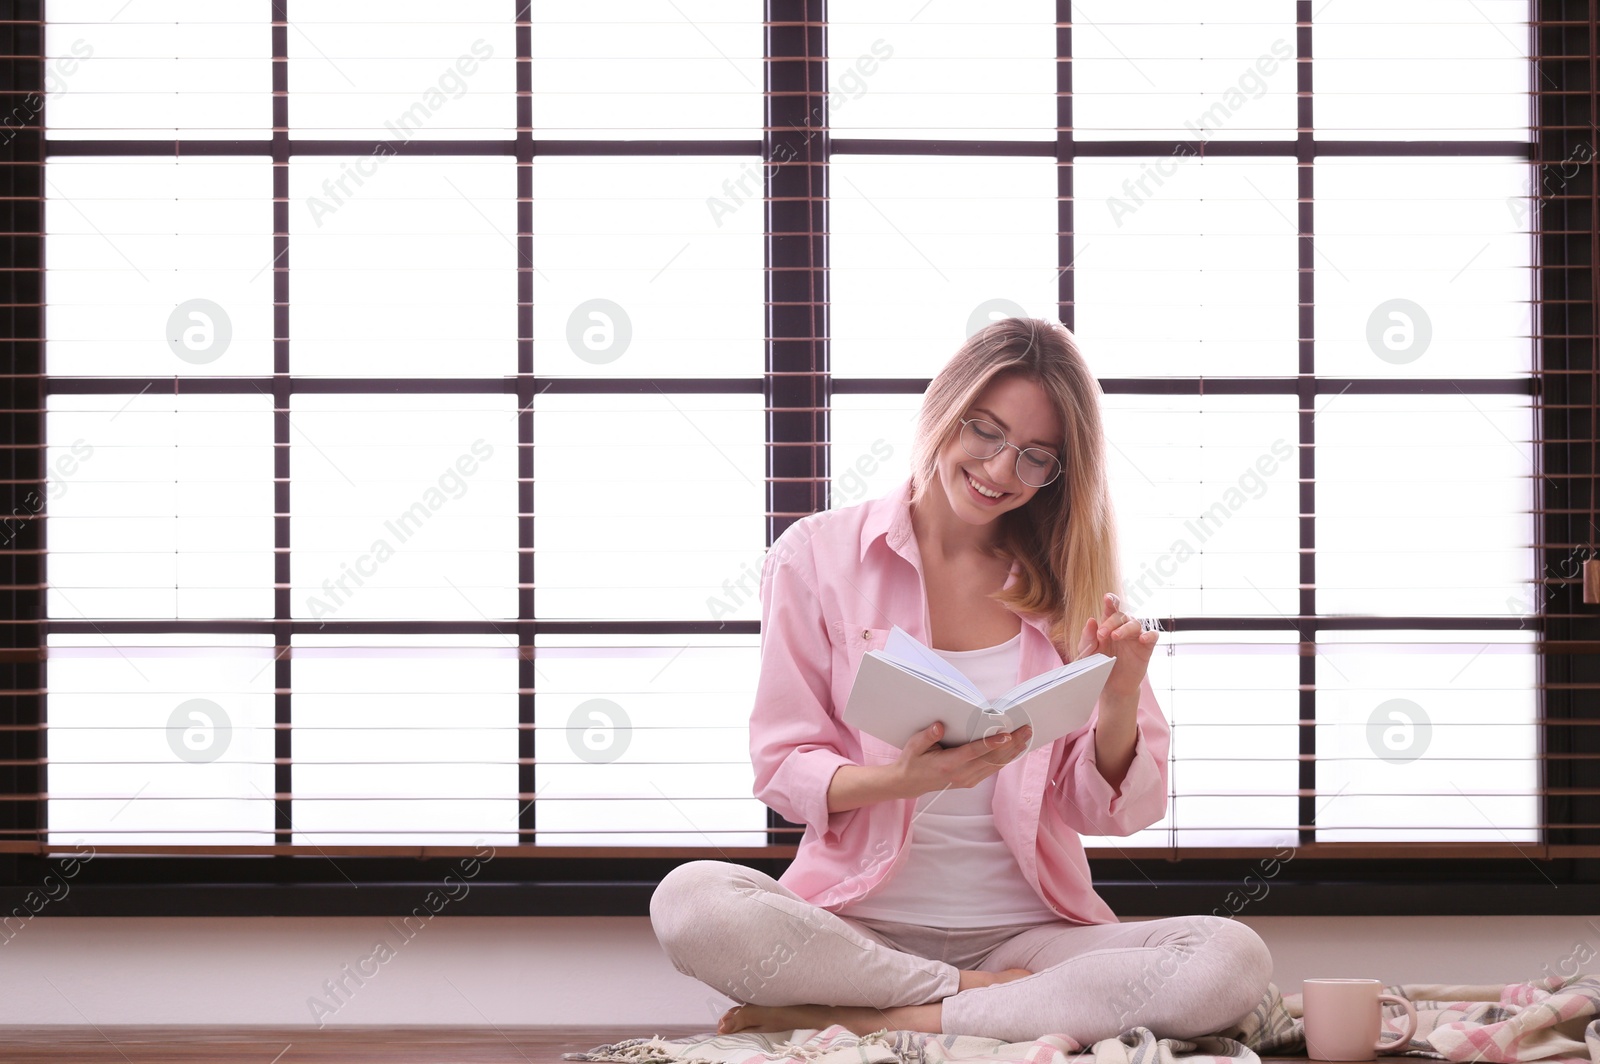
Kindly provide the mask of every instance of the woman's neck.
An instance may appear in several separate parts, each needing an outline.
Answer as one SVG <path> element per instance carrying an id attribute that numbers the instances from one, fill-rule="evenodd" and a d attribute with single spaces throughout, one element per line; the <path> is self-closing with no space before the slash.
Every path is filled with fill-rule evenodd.
<path id="1" fill-rule="evenodd" d="M 920 503 L 913 503 L 910 509 L 911 522 L 921 554 L 943 563 L 962 563 L 978 559 L 991 560 L 997 557 L 998 541 L 996 534 L 998 521 L 983 525 L 973 525 L 961 520 L 950 508 L 941 488 L 936 484 L 930 486 Z"/>

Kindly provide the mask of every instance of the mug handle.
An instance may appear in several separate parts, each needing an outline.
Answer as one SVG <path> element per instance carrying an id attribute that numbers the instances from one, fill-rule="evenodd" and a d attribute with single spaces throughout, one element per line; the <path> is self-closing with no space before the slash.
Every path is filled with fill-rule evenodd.
<path id="1" fill-rule="evenodd" d="M 1417 1019 L 1413 1004 L 1405 998 L 1395 995 L 1379 993 L 1378 997 L 1379 1003 L 1388 1002 L 1400 1005 L 1405 1009 L 1407 1025 L 1405 1033 L 1395 1040 L 1384 1042 L 1381 1036 L 1378 1041 L 1373 1048 L 1380 1053 L 1401 1048 L 1408 1044 L 1415 1035 L 1417 1027 Z"/>

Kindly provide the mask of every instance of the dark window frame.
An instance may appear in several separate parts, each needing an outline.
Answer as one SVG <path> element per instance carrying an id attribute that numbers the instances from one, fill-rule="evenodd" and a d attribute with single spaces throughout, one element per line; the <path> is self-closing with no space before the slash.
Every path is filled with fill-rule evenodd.
<path id="1" fill-rule="evenodd" d="M 1038 155 L 1066 164 L 1079 155 L 1161 155 L 1172 142 L 1075 142 L 1071 133 L 1071 63 L 1060 63 L 1056 142 L 915 142 L 832 139 L 826 129 L 825 0 L 767 0 L 768 88 L 764 141 L 588 143 L 533 140 L 528 62 L 518 63 L 518 136 L 514 141 L 424 144 L 407 149 L 515 155 L 519 163 L 519 371 L 517 377 L 450 389 L 513 392 L 526 410 L 536 391 L 761 391 L 768 408 L 768 543 L 800 516 L 827 507 L 829 399 L 837 393 L 921 392 L 927 381 L 832 379 L 828 373 L 827 159 L 845 153 Z M 532 375 L 532 244 L 528 165 L 536 154 L 760 154 L 767 163 L 767 374 L 754 379 L 540 381 Z M 6 568 L 5 718 L 0 721 L 0 830 L 39 828 L 43 802 L 3 799 L 42 792 L 44 668 L 43 439 L 43 137 L 35 104 L 43 90 L 43 0 L 17 0 L 12 21 L 0 23 L 9 58 L 0 95 L 21 124 L 0 148 L 5 218 L 6 345 L 11 356 L 3 441 L 11 516 L 0 555 Z M 1547 575 L 1588 535 L 1583 514 L 1596 491 L 1584 440 L 1594 438 L 1585 380 L 1596 332 L 1594 260 L 1600 199 L 1593 158 L 1568 173 L 1593 124 L 1596 24 L 1578 0 L 1535 0 L 1536 137 L 1529 156 L 1539 163 L 1536 384 L 1543 491 L 1540 538 Z M 1198 912 L 1279 915 L 1591 913 L 1600 909 L 1600 860 L 1588 856 L 1418 859 L 1294 856 L 1269 867 L 1275 850 L 1240 858 L 1091 858 L 1096 889 L 1124 918 Z M 402 915 L 430 906 L 460 857 L 102 856 L 74 864 L 69 857 L 0 852 L 0 940 L 10 938 L 4 920 L 46 915 Z M 1600 680 L 1600 626 L 1571 581 L 1550 580 L 1539 618 L 1546 647 L 1539 660 L 1546 754 L 1580 756 L 1547 758 L 1542 818 L 1547 824 L 1600 824 L 1600 732 L 1574 722 L 1600 723 L 1594 687 Z M 452 915 L 645 915 L 653 886 L 685 857 L 520 857 L 503 853 L 482 864 L 470 887 L 438 911 Z M 1297 393 L 1302 444 L 1312 440 L 1311 402 L 1321 390 L 1407 391 L 1405 382 L 1314 378 L 1312 319 L 1303 306 L 1298 381 L 1207 381 L 1210 390 Z M 755 622 L 534 622 L 532 607 L 533 555 L 520 555 L 520 639 L 531 647 L 534 631 L 658 633 L 759 632 Z M 1351 154 L 1499 154 L 1504 144 L 1363 142 L 1338 149 Z M 276 95 L 273 140 L 264 144 L 185 142 L 183 151 L 259 152 L 288 163 L 287 98 Z M 1295 141 L 1197 145 L 1211 155 L 1289 155 L 1309 164 L 1317 150 L 1310 131 Z M 279 305 L 276 376 L 252 382 L 195 382 L 226 391 L 259 384 L 288 406 L 287 309 Z M 276 618 L 265 622 L 164 624 L 165 630 L 270 630 L 284 646 L 293 631 L 287 590 L 279 590 Z M 1072 258 L 1072 166 L 1059 165 L 1060 262 Z M 1310 268 L 1314 169 L 1301 167 L 1301 267 Z M 1103 380 L 1107 392 L 1194 392 L 1194 381 Z M 1409 382 L 1410 391 L 1516 391 L 1517 381 Z M 1595 846 L 1600 829 L 1569 826 L 1549 833 L 1549 845 Z M 1320 627 L 1394 627 L 1394 619 L 1315 620 L 1299 622 L 1304 642 Z M 1190 630 L 1260 626 L 1261 620 L 1177 618 L 1165 624 Z M 1302 614 L 1314 617 L 1315 556 L 1302 554 Z M 287 233 L 286 167 L 275 166 L 275 230 Z M 1312 453 L 1301 449 L 1302 513 L 1315 513 Z M 1299 56 L 1310 56 L 1312 0 L 1297 0 Z M 286 57 L 287 0 L 274 0 L 273 53 Z M 1060 272 L 1060 320 L 1073 325 L 1073 270 Z M 1071 54 L 1070 2 L 1058 0 L 1058 51 Z M 792 825 L 768 811 L 771 844 L 793 845 Z M 778 877 L 790 859 L 755 856 L 734 859 Z M 1504 628 L 1507 623 L 1422 618 L 1436 628 Z M 173 142 L 117 142 L 130 153 L 171 154 Z M 335 154 L 370 147 L 343 141 L 292 145 Z M 349 624 L 349 632 L 420 630 L 417 625 Z M 88 154 L 95 146 L 65 141 L 47 145 L 51 152 Z M 516 29 L 518 57 L 530 57 L 530 27 Z M 98 624 L 100 631 L 139 631 L 151 623 Z M 86 622 L 49 621 L 50 631 L 89 630 Z M 521 791 L 535 791 L 534 765 L 522 765 Z M 1310 130 L 1312 98 L 1300 97 L 1300 125 Z M 1305 689 L 1300 715 L 1315 719 L 1314 691 Z M 533 513 L 532 483 L 519 487 L 523 513 Z M 532 414 L 519 418 L 520 442 L 532 442 Z M 1301 787 L 1314 788 L 1314 764 L 1302 761 Z M 62 379 L 51 390 L 106 389 Z M 285 800 L 279 842 L 287 842 L 291 800 Z M 287 302 L 287 273 L 278 272 L 275 298 Z M 520 719 L 533 724 L 533 695 L 525 694 Z M 289 765 L 280 764 L 277 789 L 290 792 Z M 1301 823 L 1314 824 L 1313 798 L 1304 797 Z M 1302 302 L 1310 304 L 1312 273 L 1302 271 Z M 1313 546 L 1311 518 L 1302 519 L 1302 546 Z M 285 63 L 277 62 L 273 88 L 286 89 Z M 279 481 L 279 513 L 288 513 L 288 484 Z M 1312 659 L 1302 657 L 1302 684 L 1313 684 Z M 400 387 L 429 391 L 438 381 L 403 381 Z M 287 586 L 288 558 L 280 553 L 276 578 Z M 532 731 L 523 731 L 521 757 L 532 758 Z M 289 757 L 292 734 L 279 734 L 279 757 Z M 289 687 L 289 662 L 279 662 L 279 687 Z M 531 477 L 531 452 L 521 449 L 522 476 Z M 533 688 L 531 660 L 523 661 L 524 690 Z M 532 519 L 524 519 L 522 546 L 532 546 Z M 1300 89 L 1310 90 L 1311 67 L 1301 64 Z M 279 545 L 288 546 L 287 518 L 279 518 Z M 280 477 L 288 477 L 287 453 L 279 447 Z M 327 382 L 358 391 L 365 382 Z"/>

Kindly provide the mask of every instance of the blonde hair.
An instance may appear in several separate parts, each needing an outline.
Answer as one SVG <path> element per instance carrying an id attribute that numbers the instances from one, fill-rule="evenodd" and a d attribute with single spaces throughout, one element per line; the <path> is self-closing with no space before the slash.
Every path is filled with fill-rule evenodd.
<path id="1" fill-rule="evenodd" d="M 917 505 L 935 482 L 938 453 L 960 430 L 960 420 L 988 383 L 1002 376 L 1029 379 L 1040 385 L 1056 409 L 1064 428 L 1063 470 L 1056 480 L 1038 491 L 1023 507 L 1001 514 L 989 556 L 1021 561 L 1014 587 L 988 596 L 1020 612 L 1048 617 L 1052 639 L 1064 660 L 1070 660 L 1086 618 L 1102 619 L 1102 595 L 1109 590 L 1122 599 L 1114 509 L 1109 492 L 1099 387 L 1069 330 L 1057 323 L 1031 318 L 1007 318 L 980 329 L 963 344 L 929 384 L 918 414 L 911 462 L 912 504 Z"/>

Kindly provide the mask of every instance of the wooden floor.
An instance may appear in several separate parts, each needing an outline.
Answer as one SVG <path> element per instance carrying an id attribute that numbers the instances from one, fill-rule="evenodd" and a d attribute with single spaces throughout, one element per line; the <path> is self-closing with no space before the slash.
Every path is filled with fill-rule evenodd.
<path id="1" fill-rule="evenodd" d="M 709 1032 L 704 1026 L 607 1028 L 593 1027 L 415 1027 L 351 1028 L 231 1027 L 60 1026 L 25 1028 L 0 1028 L 0 1060 L 73 1064 L 301 1064 L 345 1064 L 382 1061 L 391 1064 L 455 1064 L 502 1062 L 509 1064 L 562 1064 L 561 1053 L 578 1052 L 625 1039 L 660 1035 L 664 1040 Z"/>
<path id="2" fill-rule="evenodd" d="M 395 1064 L 471 1064 L 486 1062 L 513 1064 L 562 1064 L 561 1053 L 583 1051 L 624 1039 L 658 1035 L 667 1041 L 710 1031 L 702 1026 L 606 1028 L 596 1027 L 491 1027 L 261 1028 L 118 1026 L 108 1027 L 61 1026 L 57 1027 L 0 1028 L 0 1060 L 69 1064 L 342 1064 L 379 1061 Z M 1263 1057 L 1263 1063 L 1307 1060 L 1302 1057 Z M 1378 1061 L 1414 1062 L 1414 1058 L 1379 1057 Z"/>

